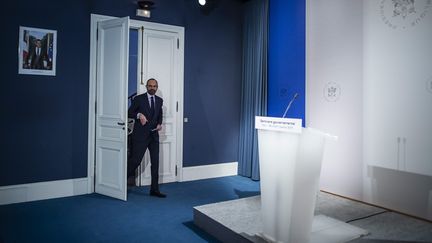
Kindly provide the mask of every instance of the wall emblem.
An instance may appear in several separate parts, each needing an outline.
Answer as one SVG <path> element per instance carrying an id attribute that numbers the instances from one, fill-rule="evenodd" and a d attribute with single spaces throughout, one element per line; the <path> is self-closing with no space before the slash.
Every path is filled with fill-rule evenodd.
<path id="1" fill-rule="evenodd" d="M 285 88 L 281 88 L 279 91 L 279 96 L 282 97 L 286 97 L 288 94 L 288 90 Z"/>
<path id="2" fill-rule="evenodd" d="M 327 101 L 332 102 L 336 102 L 339 98 L 341 93 L 341 89 L 339 84 L 335 82 L 329 82 L 325 85 L 324 90 L 324 97 Z"/>
<path id="3" fill-rule="evenodd" d="M 393 17 L 396 17 L 401 16 L 404 20 L 408 15 L 412 15 L 416 13 L 416 10 L 414 4 L 414 0 L 392 0 L 394 8 L 393 11 Z"/>
<path id="4" fill-rule="evenodd" d="M 385 25 L 393 29 L 406 29 L 410 27 L 414 27 L 422 21 L 431 10 L 432 0 L 381 0 L 379 8 L 381 18 Z"/>

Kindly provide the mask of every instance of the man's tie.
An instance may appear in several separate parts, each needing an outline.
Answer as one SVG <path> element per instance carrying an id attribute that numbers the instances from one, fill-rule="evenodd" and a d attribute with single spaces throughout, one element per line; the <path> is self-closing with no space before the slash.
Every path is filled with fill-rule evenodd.
<path id="1" fill-rule="evenodd" d="M 151 96 L 151 102 L 150 109 L 151 117 L 153 117 L 155 112 L 155 110 L 154 106 L 155 106 L 154 102 L 154 98 L 155 97 Z"/>

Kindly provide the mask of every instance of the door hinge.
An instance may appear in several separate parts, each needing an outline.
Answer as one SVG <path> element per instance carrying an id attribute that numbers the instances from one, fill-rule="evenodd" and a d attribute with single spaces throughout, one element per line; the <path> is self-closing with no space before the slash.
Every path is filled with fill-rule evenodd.
<path id="1" fill-rule="evenodd" d="M 178 112 L 178 100 L 176 103 L 176 112 Z"/>
<path id="2" fill-rule="evenodd" d="M 178 171 L 177 167 L 178 168 L 176 164 L 175 171 L 175 176 L 177 176 Z"/>
<path id="3" fill-rule="evenodd" d="M 95 114 L 97 114 L 97 101 L 95 101 Z"/>
<path id="4" fill-rule="evenodd" d="M 97 26 L 96 33 L 96 39 L 98 42 L 98 36 L 99 28 Z"/>
<path id="5" fill-rule="evenodd" d="M 179 49 L 179 38 L 177 38 L 177 49 Z"/>

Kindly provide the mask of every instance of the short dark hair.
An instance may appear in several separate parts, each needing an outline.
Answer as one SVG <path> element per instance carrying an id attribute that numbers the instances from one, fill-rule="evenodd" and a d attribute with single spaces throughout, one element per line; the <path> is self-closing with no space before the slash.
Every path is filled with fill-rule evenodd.
<path id="1" fill-rule="evenodd" d="M 148 85 L 148 82 L 152 80 L 153 80 L 157 83 L 155 84 L 158 84 L 158 82 L 155 78 L 151 78 L 147 80 L 146 85 Z"/>

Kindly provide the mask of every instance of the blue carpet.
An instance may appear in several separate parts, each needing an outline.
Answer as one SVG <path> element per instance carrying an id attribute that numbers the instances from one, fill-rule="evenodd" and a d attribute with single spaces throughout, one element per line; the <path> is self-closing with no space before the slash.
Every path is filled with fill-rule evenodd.
<path id="1" fill-rule="evenodd" d="M 259 183 L 248 178 L 236 176 L 177 183 L 170 183 L 161 185 L 161 191 L 169 196 L 163 199 L 148 196 L 149 187 L 135 187 L 128 190 L 128 202 L 121 201 L 97 194 L 93 194 L 0 206 L 0 243 L 19 242 L 189 242 L 218 242 L 213 237 L 196 227 L 193 223 L 193 207 L 200 205 L 258 195 L 260 190 Z"/>

